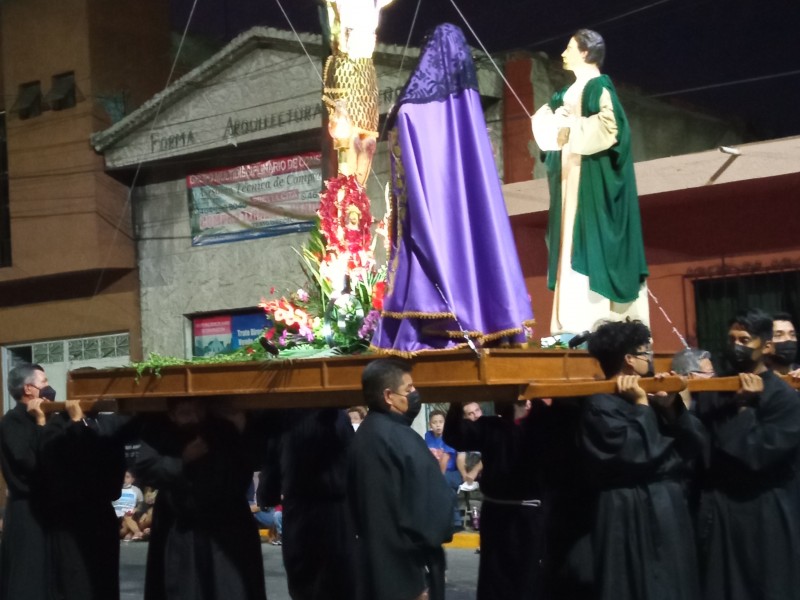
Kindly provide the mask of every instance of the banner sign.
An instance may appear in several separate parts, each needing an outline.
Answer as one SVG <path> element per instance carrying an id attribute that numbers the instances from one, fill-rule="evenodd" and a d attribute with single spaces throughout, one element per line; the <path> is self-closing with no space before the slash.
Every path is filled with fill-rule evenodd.
<path id="1" fill-rule="evenodd" d="M 192 323 L 193 327 L 193 353 L 194 357 L 209 356 L 229 352 L 250 345 L 258 339 L 266 327 L 271 326 L 271 322 L 263 311 L 253 313 L 237 314 L 195 318 Z"/>
<path id="2" fill-rule="evenodd" d="M 319 193 L 321 189 L 321 153 L 317 152 L 269 160 L 224 170 L 217 170 L 187 176 L 192 242 L 192 246 L 198 246 L 272 236 L 311 230 L 319 204 Z"/>

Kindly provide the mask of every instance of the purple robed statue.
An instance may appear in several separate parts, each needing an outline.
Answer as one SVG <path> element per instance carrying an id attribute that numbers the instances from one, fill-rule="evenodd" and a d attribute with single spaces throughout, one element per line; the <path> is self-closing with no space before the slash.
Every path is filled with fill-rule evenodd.
<path id="1" fill-rule="evenodd" d="M 465 334 L 479 344 L 497 340 L 524 342 L 524 326 L 533 325 L 533 315 L 508 218 L 480 100 L 475 69 L 469 48 L 460 29 L 447 23 L 438 27 L 427 41 L 417 67 L 397 101 L 390 138 L 393 180 L 393 202 L 390 229 L 391 244 L 386 292 L 381 319 L 372 342 L 373 350 L 407 356 L 422 352 L 458 348 L 466 345 Z"/>

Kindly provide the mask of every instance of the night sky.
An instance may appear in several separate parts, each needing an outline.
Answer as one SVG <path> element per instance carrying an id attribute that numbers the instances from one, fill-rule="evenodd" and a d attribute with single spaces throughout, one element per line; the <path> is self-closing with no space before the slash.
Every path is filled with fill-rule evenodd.
<path id="1" fill-rule="evenodd" d="M 743 121 L 749 138 L 755 140 L 800 135 L 800 2 L 796 0 L 577 0 L 555 3 L 532 0 L 396 0 L 383 11 L 377 39 L 382 42 L 405 45 L 410 33 L 412 45 L 419 44 L 425 33 L 444 21 L 461 26 L 473 47 L 478 45 L 451 2 L 455 2 L 490 53 L 523 48 L 559 56 L 574 31 L 582 27 L 597 29 L 607 41 L 607 57 L 603 70 L 618 83 L 641 88 L 646 95 L 662 95 L 677 102 L 700 107 L 719 115 Z M 276 0 L 198 0 L 189 31 L 224 41 L 258 24 L 290 29 Z M 279 0 L 297 31 L 320 32 L 316 0 Z M 184 29 L 193 0 L 171 0 L 173 28 L 180 32 Z M 413 30 L 412 24 L 417 6 L 419 10 Z M 711 89 L 685 91 L 702 87 Z"/>

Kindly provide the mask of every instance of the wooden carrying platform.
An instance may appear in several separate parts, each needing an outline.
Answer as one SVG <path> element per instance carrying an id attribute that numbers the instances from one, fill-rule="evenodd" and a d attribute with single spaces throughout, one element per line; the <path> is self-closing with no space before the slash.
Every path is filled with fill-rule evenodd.
<path id="1" fill-rule="evenodd" d="M 161 368 L 159 375 L 145 374 L 138 378 L 133 368 L 71 371 L 68 380 L 68 398 L 85 400 L 116 399 L 120 410 L 130 411 L 164 410 L 166 398 L 199 397 L 222 400 L 234 407 L 246 409 L 267 408 L 349 406 L 363 403 L 361 395 L 361 372 L 368 362 L 381 356 L 374 355 L 237 363 L 174 366 Z M 446 351 L 422 355 L 412 360 L 414 381 L 425 402 L 516 400 L 530 382 L 591 381 L 602 376 L 598 364 L 585 351 L 494 349 L 482 349 L 478 355 L 468 350 Z"/>
<path id="2" fill-rule="evenodd" d="M 209 402 L 219 401 L 232 408 L 247 409 L 346 407 L 363 403 L 361 392 L 361 373 L 367 362 L 381 357 L 374 355 L 237 363 L 174 366 L 162 368 L 158 374 L 146 374 L 139 377 L 133 368 L 71 371 L 68 380 L 68 399 L 83 400 L 84 410 L 118 410 L 130 412 L 165 410 L 168 398 L 197 397 Z M 616 382 L 604 381 L 598 363 L 584 351 L 484 349 L 478 355 L 468 350 L 446 351 L 419 356 L 412 361 L 415 386 L 422 392 L 423 402 L 512 401 L 521 398 L 553 398 L 615 392 Z M 689 391 L 737 391 L 740 385 L 738 376 L 708 379 L 693 379 L 688 382 Z M 648 378 L 640 380 L 641 387 L 651 393 L 658 391 L 677 392 L 688 386 L 677 376 L 659 380 Z M 671 355 L 655 356 L 656 372 L 668 372 Z M 63 410 L 63 403 L 54 403 L 50 410 Z M 792 385 L 800 388 L 800 381 L 785 379 Z"/>

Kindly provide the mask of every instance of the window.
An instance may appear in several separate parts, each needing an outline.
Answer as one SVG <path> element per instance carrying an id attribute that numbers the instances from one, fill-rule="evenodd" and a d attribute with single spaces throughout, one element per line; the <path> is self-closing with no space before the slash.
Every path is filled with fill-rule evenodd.
<path id="1" fill-rule="evenodd" d="M 712 352 L 715 358 L 715 365 L 719 372 L 721 366 L 716 363 L 725 347 L 729 322 L 739 310 L 745 310 L 749 308 L 760 308 L 769 313 L 778 312 L 787 312 L 793 315 L 797 324 L 800 313 L 800 271 L 778 272 L 695 280 L 694 285 L 697 319 L 697 329 L 698 347 Z"/>
<path id="2" fill-rule="evenodd" d="M 45 96 L 43 100 L 45 105 L 55 111 L 71 108 L 76 105 L 76 88 L 74 75 L 73 71 L 53 76 L 51 89 Z"/>
<path id="3" fill-rule="evenodd" d="M 26 119 L 40 115 L 42 111 L 42 98 L 40 82 L 38 80 L 20 85 L 19 88 L 18 96 L 12 108 L 12 112 L 16 112 L 20 119 Z"/>
<path id="4" fill-rule="evenodd" d="M 129 333 L 124 333 L 113 334 L 81 338 L 44 341 L 17 345 L 0 347 L 0 357 L 2 361 L 3 380 L 7 381 L 8 372 L 20 362 L 33 362 L 43 366 L 52 385 L 57 391 L 59 400 L 66 398 L 68 374 L 70 370 L 86 367 L 98 368 L 121 367 L 129 365 Z M 12 407 L 13 401 L 4 389 L 0 394 L 5 412 Z"/>

